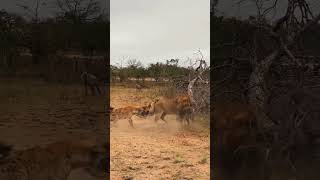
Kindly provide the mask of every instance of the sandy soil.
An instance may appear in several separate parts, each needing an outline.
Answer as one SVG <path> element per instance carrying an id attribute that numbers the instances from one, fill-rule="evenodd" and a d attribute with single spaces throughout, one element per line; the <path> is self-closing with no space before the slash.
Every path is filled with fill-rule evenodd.
<path id="1" fill-rule="evenodd" d="M 157 179 L 210 179 L 210 149 L 209 130 L 204 128 L 196 123 L 188 128 L 182 128 L 177 124 L 173 115 L 168 117 L 169 124 L 165 124 L 161 122 L 155 124 L 152 116 L 145 119 L 135 117 L 133 121 L 135 129 L 130 128 L 127 120 L 119 120 L 116 126 L 111 126 L 111 136 L 110 142 L 111 150 L 110 175 L 112 180 L 123 179 L 139 179 L 143 180 L 146 179 L 150 180 Z M 144 92 L 138 95 L 134 89 L 115 87 L 111 87 L 111 106 L 116 108 L 128 105 L 141 105 L 150 102 L 149 98 L 153 92 Z"/>
<path id="2" fill-rule="evenodd" d="M 105 120 L 103 112 L 103 102 L 101 97 L 90 97 L 84 98 L 81 87 L 72 85 L 68 85 L 49 84 L 45 82 L 33 80 L 9 79 L 0 79 L 0 130 L 1 141 L 13 145 L 15 149 L 23 149 L 39 145 L 46 144 L 67 138 L 79 138 L 89 136 L 100 136 L 104 139 L 106 131 L 102 127 Z M 97 180 L 80 169 L 73 171 L 69 180 Z"/>

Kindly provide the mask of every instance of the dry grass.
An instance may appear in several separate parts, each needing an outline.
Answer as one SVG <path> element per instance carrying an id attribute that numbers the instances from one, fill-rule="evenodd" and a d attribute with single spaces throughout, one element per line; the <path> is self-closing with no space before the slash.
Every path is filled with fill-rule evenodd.
<path id="1" fill-rule="evenodd" d="M 127 120 L 119 121 L 116 127 L 112 126 L 110 130 L 111 160 L 110 164 L 111 172 L 111 179 L 194 179 L 210 179 L 210 166 L 207 161 L 210 157 L 210 142 L 209 136 L 210 132 L 209 127 L 202 122 L 195 122 L 189 127 L 185 127 L 181 128 L 172 115 L 167 115 L 168 125 L 161 122 L 155 124 L 152 117 L 144 118 L 133 117 L 133 122 L 135 129 L 130 128 Z M 156 86 L 139 92 L 132 86 L 123 86 L 119 84 L 115 86 L 111 86 L 110 102 L 112 107 L 116 108 L 131 105 L 141 105 L 150 103 L 153 98 L 166 94 L 167 88 Z M 204 121 L 203 117 L 196 117 L 196 120 Z"/>
<path id="2" fill-rule="evenodd" d="M 0 105 L 5 109 L 14 111 L 18 108 L 24 106 L 30 106 L 34 107 L 41 106 L 46 106 L 50 105 L 55 106 L 63 104 L 68 105 L 82 103 L 88 103 L 95 108 L 100 109 L 104 107 L 104 103 L 101 99 L 101 96 L 84 98 L 83 88 L 79 85 L 72 84 L 74 85 L 52 83 L 48 83 L 40 80 L 28 79 L 0 79 L 0 97 L 1 101 Z M 91 102 L 96 101 L 95 104 Z"/>
<path id="3" fill-rule="evenodd" d="M 138 91 L 134 88 L 134 84 L 118 83 L 116 84 L 111 85 L 110 91 L 111 101 L 111 106 L 120 107 L 127 105 L 128 102 L 132 102 L 134 106 L 135 105 L 141 105 L 152 102 L 152 100 L 158 97 L 163 96 L 167 96 L 172 97 L 174 93 L 172 89 L 165 86 L 157 85 L 153 84 L 153 86 L 149 86 L 149 88 Z M 209 114 L 200 114 L 195 117 L 195 121 L 199 125 L 208 130 L 210 129 L 210 118 Z M 117 104 L 120 103 L 119 105 Z"/>

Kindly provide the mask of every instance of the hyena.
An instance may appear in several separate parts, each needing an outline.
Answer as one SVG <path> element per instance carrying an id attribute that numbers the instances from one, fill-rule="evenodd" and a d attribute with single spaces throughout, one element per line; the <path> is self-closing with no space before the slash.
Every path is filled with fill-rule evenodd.
<path id="1" fill-rule="evenodd" d="M 102 94 L 101 93 L 99 86 L 99 81 L 97 77 L 92 74 L 91 74 L 87 72 L 83 72 L 81 75 L 81 78 L 84 82 L 85 91 L 85 95 L 88 95 L 87 88 L 89 85 L 91 92 L 92 93 L 90 94 L 95 95 L 95 91 L 97 91 L 98 94 Z"/>

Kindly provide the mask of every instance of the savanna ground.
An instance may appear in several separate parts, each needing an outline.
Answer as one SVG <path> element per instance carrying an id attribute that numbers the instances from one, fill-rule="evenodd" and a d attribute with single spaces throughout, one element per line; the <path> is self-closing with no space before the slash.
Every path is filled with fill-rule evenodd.
<path id="1" fill-rule="evenodd" d="M 141 180 L 146 179 L 150 180 L 173 179 L 210 179 L 210 152 L 209 125 L 208 121 L 197 117 L 194 123 L 189 127 L 181 128 L 176 121 L 174 115 L 166 116 L 169 124 L 164 124 L 161 120 L 156 124 L 152 116 L 145 118 L 134 117 L 133 122 L 135 129 L 131 128 L 127 120 L 119 120 L 116 126 L 110 125 L 110 147 L 110 177 L 112 180 L 125 179 L 136 179 Z M 118 108 L 130 105 L 144 105 L 150 103 L 153 97 L 164 92 L 166 88 L 155 88 L 145 89 L 141 92 L 137 92 L 135 88 L 118 85 L 111 85 L 110 100 L 111 107 Z"/>
<path id="2" fill-rule="evenodd" d="M 81 85 L 77 85 L 50 83 L 39 80 L 23 78 L 0 78 L 0 131 L 1 137 L 0 141 L 13 145 L 17 149 L 23 149 L 34 146 L 47 144 L 67 138 L 78 138 L 90 136 L 98 136 L 104 139 L 106 131 L 103 125 L 105 120 L 104 111 L 104 102 L 101 97 L 106 96 L 91 96 L 85 97 Z M 97 180 L 80 169 L 72 172 L 68 180 Z"/>

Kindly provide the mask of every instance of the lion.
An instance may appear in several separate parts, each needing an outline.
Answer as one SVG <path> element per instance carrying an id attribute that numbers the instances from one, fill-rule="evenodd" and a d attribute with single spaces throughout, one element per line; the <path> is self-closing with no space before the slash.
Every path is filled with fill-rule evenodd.
<path id="1" fill-rule="evenodd" d="M 222 103 L 216 104 L 213 113 L 213 118 L 214 146 L 214 153 L 217 154 L 216 158 L 214 163 L 218 165 L 219 171 L 215 172 L 217 174 L 222 174 L 220 179 L 223 177 L 227 179 L 234 179 L 237 173 L 241 172 L 241 167 L 243 166 L 259 168 L 261 157 L 262 157 L 260 153 L 259 148 L 256 148 L 257 142 L 257 122 L 255 113 L 254 108 L 249 105 L 245 103 L 235 102 L 229 103 Z M 255 179 L 260 179 L 258 178 L 252 178 Z"/>
<path id="2" fill-rule="evenodd" d="M 250 140 L 251 142 L 250 135 L 257 125 L 255 114 L 252 107 L 246 104 L 234 102 L 229 104 L 221 104 L 217 105 L 214 111 L 214 125 L 215 137 L 217 138 L 216 142 L 221 146 L 226 147 L 229 149 L 235 149 L 241 145 L 248 143 Z"/>
<path id="3" fill-rule="evenodd" d="M 171 98 L 165 97 L 161 97 L 155 100 L 151 105 L 151 107 L 149 113 L 150 115 L 153 114 L 155 115 L 155 122 L 156 122 L 160 119 L 166 123 L 165 116 L 169 114 L 173 114 L 176 115 L 176 120 L 182 123 L 186 121 L 189 126 L 190 122 L 190 121 L 194 119 L 193 116 L 194 112 L 192 106 L 191 101 L 188 95 L 180 95 L 173 99 Z"/>
<path id="4" fill-rule="evenodd" d="M 83 168 L 91 175 L 95 177 L 105 177 L 106 173 L 108 160 L 107 159 L 107 144 L 97 139 L 93 139 L 74 140 L 66 140 L 53 143 L 43 146 L 38 146 L 23 150 L 11 150 L 10 154 L 0 160 L 0 179 L 11 180 L 53 180 L 67 180 L 71 172 L 72 171 L 79 168 Z M 2 144 L 0 146 L 0 151 L 2 148 L 7 146 Z M 6 147 L 4 153 L 8 152 Z M 2 150 L 0 154 L 3 154 Z"/>
<path id="5" fill-rule="evenodd" d="M 115 108 L 110 107 L 110 121 L 111 121 L 115 124 L 118 120 L 122 119 L 126 119 L 128 120 L 131 127 L 135 127 L 133 125 L 132 117 L 135 116 L 142 118 L 146 117 L 149 113 L 149 110 L 151 106 L 151 104 L 144 106 L 137 107 L 139 106 L 129 106 L 115 109 Z"/>

